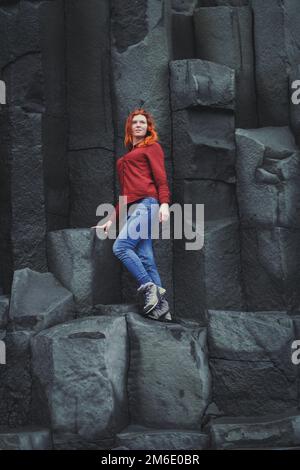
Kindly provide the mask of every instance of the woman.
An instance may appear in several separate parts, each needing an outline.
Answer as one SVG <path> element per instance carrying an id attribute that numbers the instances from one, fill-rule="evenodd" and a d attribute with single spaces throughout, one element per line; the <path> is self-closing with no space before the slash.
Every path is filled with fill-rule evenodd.
<path id="1" fill-rule="evenodd" d="M 121 195 L 127 197 L 127 211 L 131 205 L 136 204 L 133 212 L 128 216 L 126 221 L 113 245 L 113 252 L 127 268 L 135 278 L 139 286 L 137 290 L 138 294 L 142 294 L 144 298 L 143 314 L 148 318 L 161 321 L 172 321 L 166 296 L 166 290 L 163 288 L 154 258 L 151 235 L 153 222 L 157 216 L 160 222 L 168 221 L 170 214 L 169 209 L 170 195 L 164 161 L 164 154 L 162 148 L 158 142 L 158 137 L 153 118 L 150 114 L 142 109 L 136 109 L 127 116 L 124 142 L 129 151 L 117 160 L 117 170 L 120 183 Z M 116 218 L 119 222 L 120 206 L 118 202 L 115 210 L 108 221 L 98 227 L 104 229 L 106 234 Z M 132 236 L 132 231 L 136 224 L 138 216 L 140 225 L 147 228 L 146 236 Z"/>

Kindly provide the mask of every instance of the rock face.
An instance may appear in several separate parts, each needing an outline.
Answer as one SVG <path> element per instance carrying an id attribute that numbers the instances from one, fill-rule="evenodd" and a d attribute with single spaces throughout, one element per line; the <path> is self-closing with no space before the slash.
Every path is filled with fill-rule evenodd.
<path id="1" fill-rule="evenodd" d="M 137 316 L 131 315 L 128 319 L 131 355 L 128 374 L 128 389 L 130 413 L 133 423 L 159 429 L 172 428 L 201 429 L 201 419 L 210 398 L 210 374 L 207 361 L 206 338 L 206 331 L 196 324 L 189 326 L 177 324 L 166 327 L 162 324 L 141 319 Z"/>
<path id="2" fill-rule="evenodd" d="M 251 416 L 281 413 L 296 408 L 298 403 L 297 376 L 297 369 L 291 360 L 291 345 L 295 337 L 293 320 L 287 317 L 286 312 L 240 312 L 216 311 L 208 310 L 208 339 L 210 358 L 210 364 L 213 380 L 213 400 L 224 415 L 235 416 Z"/>
<path id="3" fill-rule="evenodd" d="M 105 442 L 113 438 L 114 434 L 127 424 L 126 370 L 128 359 L 128 350 L 125 317 L 102 316 L 76 320 L 45 330 L 32 338 L 33 406 L 32 412 L 37 422 L 51 427 L 56 448 L 98 448 Z"/>
<path id="4" fill-rule="evenodd" d="M 214 8 L 208 7 L 200 7 L 196 9 L 194 14 L 196 45 L 196 53 L 198 58 L 222 64 L 236 70 L 236 119 L 238 127 L 255 127 L 257 120 L 255 102 L 256 98 L 254 68 L 254 56 L 252 30 L 252 12 L 250 6 L 234 6 L 222 5 Z"/>
<path id="5" fill-rule="evenodd" d="M 250 419 L 242 418 L 220 418 L 213 421 L 209 426 L 211 434 L 213 448 L 221 449 L 240 448 L 270 448 L 275 447 L 292 448 L 300 445 L 300 415 L 271 415 L 265 418 L 254 418 Z"/>
<path id="6" fill-rule="evenodd" d="M 15 271 L 10 302 L 9 318 L 15 329 L 27 329 L 39 331 L 51 326 L 68 320 L 74 318 L 75 314 L 75 307 L 72 293 L 63 287 L 51 273 L 40 273 L 33 271 L 28 268 Z"/>
<path id="7" fill-rule="evenodd" d="M 30 408 L 32 387 L 31 370 L 30 339 L 32 332 L 28 330 L 7 332 L 1 339 L 5 343 L 6 355 L 6 364 L 0 365 L 0 421 L 1 425 L 15 428 L 23 426 L 31 423 L 31 417 Z"/>
<path id="8" fill-rule="evenodd" d="M 300 334 L 300 97 L 299 89 L 300 0 L 89 0 L 54 0 L 48 1 L 18 0 L 0 2 L 0 103 L 0 146 L 0 449 L 158 449 L 300 448 L 299 416 L 299 364 L 295 360 Z M 154 253 L 174 321 L 171 325 L 141 317 L 134 279 L 112 252 L 113 238 L 102 239 L 91 227 L 102 221 L 101 204 L 117 203 L 120 187 L 115 166 L 118 158 L 129 150 L 124 145 L 125 122 L 130 112 L 141 107 L 152 114 L 165 156 L 165 164 L 171 192 L 171 229 L 165 222 L 160 225 L 160 240 L 153 240 Z"/>
<path id="9" fill-rule="evenodd" d="M 164 430 L 153 430 L 142 426 L 130 425 L 121 432 L 117 434 L 116 441 L 116 445 L 123 447 L 129 450 L 156 450 L 165 450 L 180 449 L 184 450 L 191 449 L 197 449 L 199 450 L 206 449 L 208 445 L 208 437 L 206 434 L 195 431 Z"/>
<path id="10" fill-rule="evenodd" d="M 4 295 L 1 295 L 0 298 L 0 330 L 6 327 L 8 321 L 9 303 L 9 297 Z"/>
<path id="11" fill-rule="evenodd" d="M 53 449 L 52 445 L 51 434 L 48 429 L 41 429 L 34 427 L 24 427 L 20 429 L 16 429 L 6 428 L 0 425 L 0 450 L 51 450 Z"/>
<path id="12" fill-rule="evenodd" d="M 117 303 L 121 300 L 120 279 L 120 266 L 112 251 L 113 240 L 108 239 L 104 240 L 99 240 L 94 229 L 68 229 L 66 230 L 49 232 L 48 237 L 47 249 L 49 266 L 51 270 L 59 281 L 68 289 L 73 293 L 76 305 L 76 309 L 79 314 L 83 314 L 89 312 L 92 306 L 99 303 Z"/>
<path id="13" fill-rule="evenodd" d="M 299 268 L 300 258 L 298 254 L 300 215 L 300 195 L 298 182 L 300 174 L 300 153 L 295 143 L 293 135 L 287 127 L 279 128 L 270 128 L 245 130 L 237 129 L 236 133 L 237 151 L 237 191 L 241 228 L 242 261 L 246 300 L 249 309 L 258 310 L 286 309 L 292 311 L 299 309 Z"/>
<path id="14" fill-rule="evenodd" d="M 241 268 L 238 211 L 234 184 L 236 180 L 235 165 L 236 155 L 234 133 L 235 126 L 234 113 L 236 100 L 235 91 L 235 71 L 226 66 L 196 59 L 172 61 L 170 65 L 171 79 L 171 94 L 173 117 L 175 183 L 174 188 L 176 199 L 182 205 L 204 205 L 204 245 L 202 249 L 188 251 L 182 240 L 174 240 L 174 254 L 175 311 L 181 317 L 185 316 L 205 323 L 205 307 L 220 308 L 226 304 L 229 308 L 243 308 L 244 302 L 240 276 Z M 201 234 L 200 217 L 192 216 L 190 222 L 186 212 L 183 217 L 183 232 L 186 238 L 186 227 L 191 224 L 195 233 L 198 228 Z"/>

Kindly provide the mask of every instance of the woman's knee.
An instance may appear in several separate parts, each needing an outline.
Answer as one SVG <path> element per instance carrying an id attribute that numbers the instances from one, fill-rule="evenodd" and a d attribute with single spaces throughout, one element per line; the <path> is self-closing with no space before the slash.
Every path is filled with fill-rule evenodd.
<path id="1" fill-rule="evenodd" d="M 116 241 L 114 242 L 112 248 L 114 255 L 118 257 L 122 252 L 122 247 L 118 240 L 114 240 Z"/>

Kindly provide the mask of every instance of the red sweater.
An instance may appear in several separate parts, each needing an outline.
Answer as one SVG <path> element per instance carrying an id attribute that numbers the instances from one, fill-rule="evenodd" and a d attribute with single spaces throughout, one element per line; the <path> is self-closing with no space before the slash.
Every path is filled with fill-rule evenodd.
<path id="1" fill-rule="evenodd" d="M 170 194 L 164 161 L 164 153 L 160 144 L 156 142 L 153 144 L 134 148 L 117 160 L 117 171 L 120 184 L 120 195 L 127 196 L 127 204 L 145 197 L 153 197 L 157 199 L 160 204 L 165 203 L 170 203 Z M 119 215 L 119 204 L 118 202 L 109 220 L 114 221 Z"/>

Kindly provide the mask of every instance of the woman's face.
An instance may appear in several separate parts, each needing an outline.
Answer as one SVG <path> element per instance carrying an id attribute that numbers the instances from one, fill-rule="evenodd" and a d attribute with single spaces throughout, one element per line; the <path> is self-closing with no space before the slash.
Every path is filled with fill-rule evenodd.
<path id="1" fill-rule="evenodd" d="M 135 137 L 145 137 L 145 136 L 147 132 L 147 120 L 145 116 L 140 114 L 139 115 L 135 115 L 132 120 L 132 135 Z"/>

